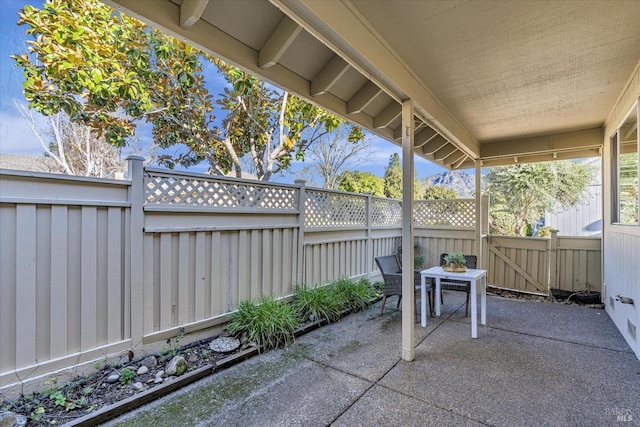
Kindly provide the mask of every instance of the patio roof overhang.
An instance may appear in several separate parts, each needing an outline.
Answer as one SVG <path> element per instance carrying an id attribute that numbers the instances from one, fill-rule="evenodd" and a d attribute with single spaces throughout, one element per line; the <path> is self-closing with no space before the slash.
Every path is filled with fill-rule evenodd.
<path id="1" fill-rule="evenodd" d="M 603 143 L 603 128 L 621 94 L 640 65 L 640 5 L 637 0 L 577 0 L 528 2 L 505 0 L 419 0 L 165 0 L 104 0 L 105 2 L 337 114 L 402 147 L 403 171 L 403 217 L 402 234 L 403 266 L 413 265 L 413 158 L 415 154 L 450 169 L 476 168 L 476 253 L 481 261 L 480 167 L 600 155 Z M 414 288 L 412 268 L 403 270 L 402 358 L 408 361 L 414 359 Z"/>
<path id="2" fill-rule="evenodd" d="M 412 99 L 415 106 L 414 153 L 449 169 L 472 168 L 476 159 L 486 166 L 600 155 L 603 138 L 601 127 L 640 60 L 640 3 L 634 0 L 554 1 L 537 2 L 432 0 L 410 1 L 325 0 L 105 0 L 110 4 L 192 44 L 348 119 L 387 140 L 401 145 L 402 100 Z"/>

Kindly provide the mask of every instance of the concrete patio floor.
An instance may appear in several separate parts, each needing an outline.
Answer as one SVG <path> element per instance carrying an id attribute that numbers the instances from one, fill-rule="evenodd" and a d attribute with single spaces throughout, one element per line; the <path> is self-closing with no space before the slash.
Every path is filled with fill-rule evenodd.
<path id="1" fill-rule="evenodd" d="M 479 326 L 479 339 L 471 339 L 469 318 L 465 318 L 462 293 L 446 294 L 441 318 L 429 317 L 426 329 L 415 324 L 415 361 L 401 361 L 401 313 L 395 309 L 395 297 L 389 300 L 382 316 L 379 303 L 362 313 L 352 314 L 340 321 L 302 336 L 289 348 L 259 355 L 108 423 L 112 426 L 473 426 L 577 426 L 640 425 L 640 363 L 603 310 L 579 306 L 488 297 L 487 326 Z"/>

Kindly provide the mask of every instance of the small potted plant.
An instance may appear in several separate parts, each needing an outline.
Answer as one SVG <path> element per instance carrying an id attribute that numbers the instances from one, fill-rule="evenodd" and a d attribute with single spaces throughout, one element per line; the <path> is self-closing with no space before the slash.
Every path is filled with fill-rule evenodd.
<path id="1" fill-rule="evenodd" d="M 572 301 L 572 300 L 581 304 L 596 304 L 600 303 L 600 292 L 591 290 L 591 284 L 587 281 L 581 281 L 577 279 L 576 280 L 579 290 L 573 293 L 568 297 L 566 301 L 568 302 Z"/>
<path id="2" fill-rule="evenodd" d="M 466 259 L 462 251 L 457 253 L 453 253 L 447 254 L 444 258 L 445 263 L 443 267 L 444 271 L 455 272 L 464 272 L 467 270 L 466 265 Z"/>

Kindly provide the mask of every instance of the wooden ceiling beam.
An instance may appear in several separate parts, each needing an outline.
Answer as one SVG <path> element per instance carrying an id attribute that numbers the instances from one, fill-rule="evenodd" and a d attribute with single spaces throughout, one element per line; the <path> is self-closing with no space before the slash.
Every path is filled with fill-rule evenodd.
<path id="1" fill-rule="evenodd" d="M 402 111 L 401 106 L 392 100 L 387 107 L 381 111 L 378 115 L 373 118 L 374 128 L 378 129 L 382 128 L 387 127 L 396 119 L 401 116 Z"/>
<path id="2" fill-rule="evenodd" d="M 544 162 L 558 160 L 567 160 L 594 157 L 598 157 L 602 154 L 599 148 L 586 148 L 567 151 L 561 151 L 554 153 L 544 153 L 507 157 L 488 159 L 482 159 L 482 167 L 488 167 L 512 165 L 518 163 L 527 163 Z M 464 164 L 462 168 L 469 168 L 474 167 L 473 160 L 468 164 Z"/>
<path id="3" fill-rule="evenodd" d="M 594 148 L 601 147 L 603 143 L 603 129 L 600 127 L 590 129 L 546 135 L 504 141 L 494 142 L 486 142 L 482 144 L 480 152 L 482 161 L 497 158 L 550 153 L 577 150 L 585 148 Z"/>
<path id="4" fill-rule="evenodd" d="M 379 34 L 372 30 L 371 24 L 364 19 L 350 1 L 284 0 L 269 0 L 296 20 L 335 52 L 346 58 L 367 77 L 376 82 L 395 100 L 411 99 L 415 101 L 416 113 L 427 120 L 428 124 L 474 158 L 479 158 L 480 144 L 443 105 L 433 94 L 432 90 L 424 84 L 385 42 Z"/>
<path id="5" fill-rule="evenodd" d="M 265 69 L 271 67 L 277 63 L 302 30 L 302 27 L 286 16 L 284 16 L 276 28 L 259 51 L 258 64 L 261 69 Z"/>
<path id="6" fill-rule="evenodd" d="M 439 149 L 434 153 L 434 159 L 439 162 L 443 163 L 445 159 L 453 153 L 458 150 L 458 148 L 452 144 L 448 143 Z"/>
<path id="7" fill-rule="evenodd" d="M 438 135 L 422 146 L 422 150 L 423 154 L 428 155 L 433 155 L 441 148 L 445 146 L 449 142 L 445 138 L 438 134 Z"/>
<path id="8" fill-rule="evenodd" d="M 457 164 L 458 165 L 464 162 L 468 157 L 465 153 L 459 150 L 456 150 L 456 151 L 446 158 L 443 162 L 446 168 L 453 169 L 455 169 Z"/>
<path id="9" fill-rule="evenodd" d="M 192 26 L 199 20 L 209 1 L 210 0 L 183 0 L 183 1 L 180 7 L 180 27 L 183 29 L 188 29 Z"/>
<path id="10" fill-rule="evenodd" d="M 313 96 L 321 95 L 329 91 L 333 86 L 349 69 L 350 65 L 339 56 L 335 54 L 331 59 L 311 82 L 311 87 L 310 94 Z"/>
<path id="11" fill-rule="evenodd" d="M 371 81 L 368 81 L 347 103 L 347 113 L 352 114 L 361 112 L 369 105 L 380 95 L 383 93 L 382 89 L 377 85 Z"/>
<path id="12" fill-rule="evenodd" d="M 428 127 L 421 132 L 416 135 L 414 139 L 414 148 L 419 148 L 426 144 L 439 134 L 433 129 Z"/>

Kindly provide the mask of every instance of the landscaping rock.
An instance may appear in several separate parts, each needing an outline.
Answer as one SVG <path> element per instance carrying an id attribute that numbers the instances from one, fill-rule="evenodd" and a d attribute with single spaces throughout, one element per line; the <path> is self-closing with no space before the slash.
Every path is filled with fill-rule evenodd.
<path id="1" fill-rule="evenodd" d="M 238 339 L 231 337 L 221 337 L 214 340 L 210 343 L 209 348 L 214 351 L 221 353 L 225 353 L 230 352 L 236 350 L 240 346 L 240 342 Z"/>
<path id="2" fill-rule="evenodd" d="M 159 384 L 163 382 L 163 378 L 161 376 L 157 376 L 154 380 L 153 382 L 156 384 Z"/>
<path id="3" fill-rule="evenodd" d="M 16 414 L 10 411 L 0 413 L 0 427 L 25 427 L 27 420 L 26 416 Z"/>
<path id="4" fill-rule="evenodd" d="M 165 371 L 164 370 L 160 370 L 156 372 L 155 376 L 157 377 L 161 377 L 165 375 Z"/>
<path id="5" fill-rule="evenodd" d="M 0 427 L 13 427 L 15 426 L 16 420 L 17 415 L 13 412 L 7 411 L 8 412 L 4 412 L 0 413 Z"/>
<path id="6" fill-rule="evenodd" d="M 119 381 L 120 375 L 117 373 L 113 373 L 106 378 L 105 382 L 109 384 L 115 383 L 115 382 Z"/>
<path id="7" fill-rule="evenodd" d="M 143 375 L 147 373 L 148 373 L 149 369 L 148 367 L 143 365 L 137 371 L 137 375 Z"/>
<path id="8" fill-rule="evenodd" d="M 140 362 L 141 365 L 146 367 L 149 369 L 151 369 L 157 366 L 157 359 L 153 356 L 149 356 L 145 358 Z"/>
<path id="9" fill-rule="evenodd" d="M 132 389 L 136 390 L 137 391 L 141 391 L 145 389 L 144 385 L 140 382 L 136 382 L 131 385 Z"/>
<path id="10" fill-rule="evenodd" d="M 183 357 L 178 355 L 172 358 L 165 368 L 165 373 L 168 375 L 180 375 L 187 370 L 188 365 L 186 361 Z"/>

